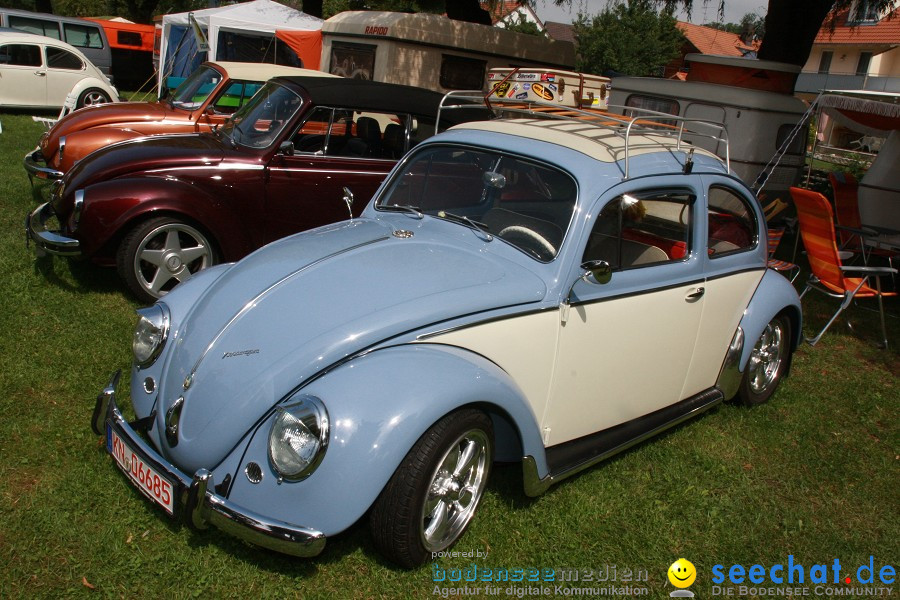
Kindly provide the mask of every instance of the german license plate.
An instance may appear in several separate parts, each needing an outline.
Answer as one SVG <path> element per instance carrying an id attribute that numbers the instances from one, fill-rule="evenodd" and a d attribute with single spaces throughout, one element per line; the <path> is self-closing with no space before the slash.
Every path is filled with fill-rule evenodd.
<path id="1" fill-rule="evenodd" d="M 129 477 L 134 485 L 143 493 L 167 511 L 170 515 L 174 515 L 175 506 L 174 501 L 174 486 L 170 481 L 148 465 L 137 452 L 133 451 L 117 434 L 108 424 L 107 429 L 107 438 L 108 450 L 117 464 Z"/>

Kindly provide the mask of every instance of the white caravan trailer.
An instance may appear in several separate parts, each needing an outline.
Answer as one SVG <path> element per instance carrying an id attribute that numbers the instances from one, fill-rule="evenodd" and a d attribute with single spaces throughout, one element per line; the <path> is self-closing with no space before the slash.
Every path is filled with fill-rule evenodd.
<path id="1" fill-rule="evenodd" d="M 679 116 L 723 123 L 726 127 L 730 144 L 731 168 L 738 177 L 751 186 L 785 141 L 794 136 L 777 168 L 771 173 L 762 191 L 770 201 L 779 198 L 790 203 L 788 188 L 798 183 L 802 177 L 808 129 L 805 124 L 799 132 L 794 130 L 808 109 L 804 102 L 789 94 L 702 81 L 630 77 L 617 77 L 612 79 L 610 110 L 617 113 L 622 106 L 650 110 Z M 782 64 L 746 59 L 688 55 L 688 60 L 731 64 L 760 73 Z M 697 138 L 695 144 L 721 155 L 722 149 L 707 138 Z M 753 81 L 752 75 L 743 81 Z M 783 65 L 790 70 L 792 65 Z"/>
<path id="2" fill-rule="evenodd" d="M 435 14 L 374 11 L 349 11 L 340 13 L 325 21 L 322 29 L 323 43 L 321 70 L 338 75 L 415 86 L 442 92 L 453 90 L 479 90 L 483 88 L 488 70 L 497 67 L 546 67 L 571 70 L 575 61 L 574 44 L 487 26 L 457 21 Z"/>

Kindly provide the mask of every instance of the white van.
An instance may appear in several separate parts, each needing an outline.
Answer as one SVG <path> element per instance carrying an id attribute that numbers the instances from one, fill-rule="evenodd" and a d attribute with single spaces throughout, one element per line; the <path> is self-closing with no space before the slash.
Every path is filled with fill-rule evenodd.
<path id="1" fill-rule="evenodd" d="M 63 41 L 79 50 L 112 82 L 111 67 L 111 52 L 107 37 L 101 25 L 88 20 L 0 7 L 0 26 L 40 35 Z"/>
<path id="2" fill-rule="evenodd" d="M 770 199 L 780 198 L 789 202 L 788 188 L 799 181 L 803 170 L 807 137 L 806 125 L 798 132 L 793 131 L 808 109 L 805 103 L 790 94 L 700 81 L 635 77 L 614 77 L 611 83 L 610 110 L 617 111 L 622 107 L 630 107 L 725 124 L 728 133 L 731 167 L 737 176 L 751 187 L 785 141 L 794 136 L 777 168 L 771 173 L 763 190 Z M 724 149 L 710 139 L 698 138 L 694 144 L 721 155 Z M 753 65 L 762 62 L 749 59 L 724 59 L 716 57 L 717 62 Z M 713 57 L 703 57 L 704 62 L 711 62 Z"/>

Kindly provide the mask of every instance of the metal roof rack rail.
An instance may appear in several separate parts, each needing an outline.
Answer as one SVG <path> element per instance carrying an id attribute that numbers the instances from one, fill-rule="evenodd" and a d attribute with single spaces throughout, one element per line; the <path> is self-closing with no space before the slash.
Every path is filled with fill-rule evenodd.
<path id="1" fill-rule="evenodd" d="M 657 148 L 665 146 L 660 139 L 654 142 L 654 138 L 662 137 L 675 141 L 675 150 L 692 155 L 695 145 L 685 135 L 706 138 L 724 146 L 724 156 L 719 156 L 724 160 L 726 168 L 730 174 L 730 150 L 727 130 L 724 123 L 700 119 L 688 118 L 661 112 L 625 106 L 609 106 L 628 114 L 620 114 L 588 108 L 577 108 L 536 100 L 517 100 L 487 97 L 479 90 L 460 90 L 446 93 L 439 104 L 437 119 L 439 124 L 441 110 L 473 106 L 472 102 L 483 102 L 496 118 L 527 117 L 585 123 L 612 133 L 624 139 L 625 153 L 624 178 L 628 180 L 630 156 L 635 149 L 652 147 Z M 631 138 L 638 135 L 645 137 L 643 143 L 637 143 Z"/>

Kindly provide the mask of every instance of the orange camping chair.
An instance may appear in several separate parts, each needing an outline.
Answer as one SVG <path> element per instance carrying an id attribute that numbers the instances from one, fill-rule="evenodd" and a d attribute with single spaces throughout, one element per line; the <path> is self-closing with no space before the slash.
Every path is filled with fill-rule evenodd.
<path id="1" fill-rule="evenodd" d="M 817 343 L 841 312 L 848 307 L 854 298 L 877 298 L 881 320 L 883 347 L 888 347 L 883 300 L 883 296 L 895 296 L 896 292 L 881 292 L 880 275 L 896 274 L 897 270 L 889 267 L 843 266 L 838 252 L 832 208 L 827 199 L 819 193 L 810 190 L 793 187 L 789 189 L 797 210 L 801 234 L 812 272 L 803 292 L 801 298 L 812 288 L 829 296 L 843 300 L 838 309 L 819 334 L 805 340 L 811 345 Z M 858 273 L 862 277 L 846 277 L 847 272 Z M 876 288 L 868 286 L 870 278 L 875 280 Z"/>
<path id="2" fill-rule="evenodd" d="M 774 258 L 774 255 L 785 232 L 785 228 L 780 227 L 778 228 L 769 228 L 767 237 L 768 247 L 768 261 L 767 266 L 772 269 L 783 274 L 793 272 L 792 276 L 785 275 L 793 283 L 800 272 L 800 267 L 793 263 Z"/>
<path id="3" fill-rule="evenodd" d="M 838 225 L 837 232 L 840 238 L 842 249 L 861 253 L 866 264 L 870 256 L 878 256 L 887 260 L 889 265 L 893 268 L 893 258 L 897 256 L 897 252 L 884 248 L 878 247 L 878 232 L 864 227 L 861 222 L 858 200 L 858 183 L 852 174 L 845 172 L 831 172 L 828 176 L 834 192 L 835 210 L 836 221 Z"/>

